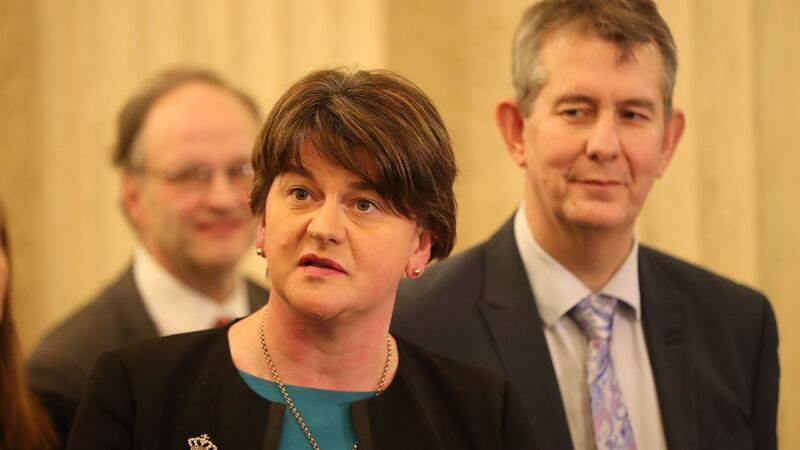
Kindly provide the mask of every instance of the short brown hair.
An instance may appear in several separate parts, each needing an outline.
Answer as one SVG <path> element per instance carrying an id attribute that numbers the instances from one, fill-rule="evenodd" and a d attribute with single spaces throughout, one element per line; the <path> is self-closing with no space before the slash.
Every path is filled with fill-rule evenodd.
<path id="1" fill-rule="evenodd" d="M 528 8 L 515 34 L 512 53 L 512 77 L 518 103 L 525 118 L 531 113 L 532 105 L 545 81 L 546 75 L 539 59 L 539 53 L 546 40 L 553 32 L 566 26 L 573 26 L 582 31 L 592 32 L 601 38 L 615 43 L 620 48 L 622 60 L 631 58 L 634 46 L 653 42 L 657 45 L 662 56 L 664 71 L 662 82 L 662 92 L 665 110 L 670 112 L 677 69 L 677 52 L 675 42 L 667 24 L 660 15 L 653 0 L 543 0 Z"/>
<path id="2" fill-rule="evenodd" d="M 228 92 L 240 100 L 252 113 L 256 120 L 260 120 L 260 113 L 256 102 L 246 93 L 234 87 L 213 72 L 201 69 L 185 68 L 173 68 L 159 74 L 148 83 L 124 105 L 118 117 L 117 137 L 113 152 L 113 162 L 115 166 L 125 169 L 132 169 L 137 164 L 135 146 L 142 127 L 153 105 L 160 99 L 173 90 L 189 82 L 203 82 L 220 88 Z"/>
<path id="3" fill-rule="evenodd" d="M 295 83 L 277 102 L 271 111 L 256 143 L 253 155 L 255 178 L 251 199 L 251 209 L 257 216 L 264 212 L 266 197 L 275 178 L 282 173 L 302 168 L 301 147 L 307 142 L 324 158 L 370 181 L 397 214 L 412 218 L 433 235 L 431 259 L 444 258 L 451 252 L 455 241 L 456 205 L 453 184 L 456 174 L 455 160 L 449 136 L 440 116 L 430 100 L 416 85 L 399 75 L 385 71 L 355 71 L 335 69 L 313 72 Z M 371 174 L 358 156 L 363 149 L 367 151 L 377 169 Z"/>

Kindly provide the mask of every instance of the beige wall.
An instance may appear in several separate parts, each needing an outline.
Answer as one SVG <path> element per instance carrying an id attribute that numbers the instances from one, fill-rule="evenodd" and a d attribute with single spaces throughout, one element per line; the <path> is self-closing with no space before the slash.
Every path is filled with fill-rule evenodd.
<path id="1" fill-rule="evenodd" d="M 461 173 L 457 187 L 460 205 L 459 243 L 460 250 L 486 237 L 510 215 L 519 198 L 523 178 L 505 154 L 493 120 L 495 100 L 510 93 L 509 38 L 527 1 L 429 0 L 114 0 L 0 0 L 0 191 L 13 222 L 16 308 L 28 349 L 47 328 L 83 302 L 127 263 L 134 240 L 118 210 L 117 176 L 108 163 L 115 114 L 126 97 L 142 80 L 170 64 L 207 65 L 251 91 L 266 110 L 291 81 L 313 68 L 357 64 L 361 68 L 389 67 L 404 72 L 431 94 L 453 132 Z M 800 89 L 793 83 L 800 75 L 800 3 L 795 0 L 661 0 L 661 7 L 677 38 L 681 61 L 675 102 L 687 113 L 688 129 L 671 168 L 655 189 L 638 226 L 641 240 L 767 292 L 779 320 L 783 369 L 780 420 L 780 448 L 800 448 L 800 430 L 790 424 L 800 422 L 800 385 L 800 332 L 791 322 L 800 319 L 800 308 L 791 293 L 800 272 L 800 235 L 797 231 L 800 157 Z M 252 257 L 244 266 L 257 277 L 262 270 Z"/>

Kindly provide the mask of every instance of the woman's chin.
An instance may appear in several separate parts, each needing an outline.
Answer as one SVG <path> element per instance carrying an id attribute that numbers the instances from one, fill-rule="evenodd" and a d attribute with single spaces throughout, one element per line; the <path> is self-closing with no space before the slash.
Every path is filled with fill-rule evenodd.
<path id="1" fill-rule="evenodd" d="M 318 297 L 307 300 L 299 299 L 287 302 L 294 311 L 303 316 L 316 321 L 329 321 L 334 319 L 343 313 L 342 303 L 335 299 L 324 300 Z"/>

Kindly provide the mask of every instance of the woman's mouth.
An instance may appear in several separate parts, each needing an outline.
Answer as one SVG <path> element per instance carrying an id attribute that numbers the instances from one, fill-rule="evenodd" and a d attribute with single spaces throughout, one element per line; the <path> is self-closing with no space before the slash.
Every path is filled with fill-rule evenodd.
<path id="1" fill-rule="evenodd" d="M 314 275 L 322 275 L 347 274 L 347 271 L 339 264 L 335 261 L 331 259 L 320 257 L 313 253 L 309 253 L 302 256 L 299 261 L 299 265 L 305 269 L 306 273 Z"/>

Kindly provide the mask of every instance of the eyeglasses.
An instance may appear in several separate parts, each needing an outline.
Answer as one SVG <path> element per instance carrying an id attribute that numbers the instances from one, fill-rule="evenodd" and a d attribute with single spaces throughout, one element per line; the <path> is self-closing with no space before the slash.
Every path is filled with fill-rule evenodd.
<path id="1" fill-rule="evenodd" d="M 205 189 L 209 186 L 214 175 L 219 170 L 203 165 L 196 165 L 182 168 L 164 170 L 151 168 L 142 167 L 135 169 L 136 172 L 163 179 L 178 188 L 188 190 L 197 191 Z M 245 162 L 232 165 L 220 170 L 222 170 L 230 182 L 233 186 L 242 190 L 250 190 L 254 176 L 254 171 L 251 163 Z"/>

